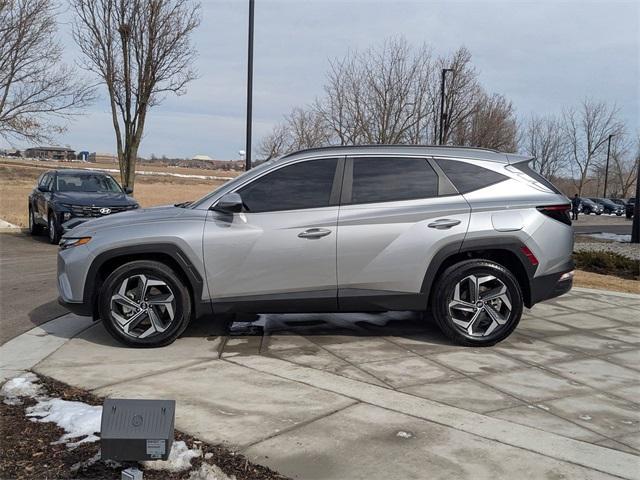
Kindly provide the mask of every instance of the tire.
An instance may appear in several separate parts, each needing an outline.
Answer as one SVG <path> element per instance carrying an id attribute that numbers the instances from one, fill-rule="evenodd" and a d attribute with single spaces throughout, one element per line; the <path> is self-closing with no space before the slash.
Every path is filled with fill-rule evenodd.
<path id="1" fill-rule="evenodd" d="M 631 219 L 632 217 L 633 216 L 629 213 L 626 213 L 626 219 Z"/>
<path id="2" fill-rule="evenodd" d="M 618 212 L 620 213 L 616 213 L 616 216 L 620 217 L 621 215 L 622 217 L 622 213 Z"/>
<path id="3" fill-rule="evenodd" d="M 28 216 L 29 222 L 29 231 L 32 236 L 38 236 L 42 234 L 42 226 L 41 226 L 36 223 L 32 207 L 29 204 L 28 212 L 29 218 Z"/>
<path id="4" fill-rule="evenodd" d="M 446 269 L 437 280 L 431 299 L 431 313 L 442 332 L 456 344 L 473 347 L 485 347 L 494 345 L 508 337 L 518 325 L 523 311 L 523 300 L 521 288 L 517 280 L 511 272 L 503 266 L 488 260 L 479 259 L 462 261 Z M 475 279 L 486 279 L 480 283 L 481 296 L 490 290 L 499 291 L 504 288 L 504 293 L 479 308 L 480 302 L 473 299 L 472 287 Z M 459 284 L 457 308 L 452 307 L 456 299 L 456 288 Z M 493 319 L 490 315 L 489 309 L 496 315 Z M 465 293 L 471 294 L 465 297 Z"/>
<path id="5" fill-rule="evenodd" d="M 61 232 L 58 223 L 56 214 L 53 212 L 49 212 L 48 219 L 48 237 L 51 244 L 59 244 L 61 236 Z"/>
<path id="6" fill-rule="evenodd" d="M 101 288 L 101 292 L 98 302 L 99 314 L 107 330 L 116 340 L 129 346 L 138 347 L 160 347 L 173 343 L 184 331 L 190 322 L 192 308 L 189 290 L 181 278 L 167 265 L 158 261 L 140 260 L 127 263 L 119 267 L 108 276 Z M 146 292 L 144 296 L 140 294 L 146 284 Z M 133 324 L 125 323 L 134 317 Z M 126 297 L 122 297 L 121 292 L 126 293 Z M 151 321 L 154 317 L 156 322 Z"/>

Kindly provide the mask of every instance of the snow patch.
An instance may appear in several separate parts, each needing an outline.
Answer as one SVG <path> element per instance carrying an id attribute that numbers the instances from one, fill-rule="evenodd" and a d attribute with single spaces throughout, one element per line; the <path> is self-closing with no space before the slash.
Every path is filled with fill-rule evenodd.
<path id="1" fill-rule="evenodd" d="M 605 232 L 601 232 L 603 233 L 589 234 L 588 236 L 598 239 L 605 240 L 609 240 L 619 242 L 624 242 L 629 243 L 631 240 L 631 234 L 617 234 Z"/>
<path id="2" fill-rule="evenodd" d="M 205 463 L 204 462 L 198 470 L 194 470 L 189 474 L 188 480 L 234 480 L 237 478 L 234 476 L 228 477 L 218 466 Z"/>
<path id="3" fill-rule="evenodd" d="M 20 397 L 28 397 L 35 398 L 42 394 L 42 387 L 38 383 L 38 377 L 30 371 L 19 376 L 12 378 L 5 383 L 0 390 L 0 394 L 4 397 L 4 403 L 10 405 L 21 405 L 22 401 Z"/>
<path id="4" fill-rule="evenodd" d="M 146 469 L 155 470 L 166 470 L 172 472 L 177 472 L 187 470 L 191 468 L 191 460 L 202 456 L 202 449 L 189 449 L 184 441 L 175 441 L 172 446 L 168 459 L 166 461 L 162 460 L 146 461 L 142 462 L 142 463 Z"/>
<path id="5" fill-rule="evenodd" d="M 27 417 L 35 417 L 33 421 L 44 422 L 52 422 L 67 432 L 57 441 L 54 444 L 66 443 L 68 447 L 72 448 L 87 442 L 94 442 L 100 439 L 95 434 L 100 432 L 102 410 L 102 406 L 92 406 L 82 402 L 70 401 L 63 400 L 59 398 L 50 398 L 52 399 L 39 400 L 36 405 L 27 408 L 26 413 Z M 69 440 L 80 439 L 74 442 L 69 442 Z"/>

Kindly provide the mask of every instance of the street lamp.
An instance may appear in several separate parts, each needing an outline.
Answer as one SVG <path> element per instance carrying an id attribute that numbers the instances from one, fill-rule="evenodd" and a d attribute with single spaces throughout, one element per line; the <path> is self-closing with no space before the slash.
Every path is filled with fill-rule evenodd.
<path id="1" fill-rule="evenodd" d="M 251 170 L 251 149 L 252 127 L 252 95 L 253 73 L 253 49 L 254 27 L 254 0 L 249 0 L 249 14 L 248 37 L 248 61 L 247 84 L 247 102 L 246 125 L 245 170 Z"/>
<path id="2" fill-rule="evenodd" d="M 446 117 L 446 113 L 444 111 L 444 100 L 445 80 L 447 72 L 451 72 L 454 70 L 450 68 L 443 68 L 441 72 L 441 78 L 440 101 L 440 110 L 439 133 L 439 145 L 443 145 L 444 131 L 444 126 Z"/>
<path id="3" fill-rule="evenodd" d="M 611 140 L 614 135 L 615 137 L 615 134 L 609 134 L 608 138 L 607 159 L 606 160 L 605 172 L 604 185 L 603 198 L 606 198 L 607 194 L 607 188 L 608 174 L 609 166 L 610 154 Z"/>

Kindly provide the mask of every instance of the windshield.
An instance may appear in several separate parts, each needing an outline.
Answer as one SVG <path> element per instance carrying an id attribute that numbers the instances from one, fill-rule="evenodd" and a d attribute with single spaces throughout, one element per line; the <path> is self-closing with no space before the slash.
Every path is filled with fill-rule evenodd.
<path id="1" fill-rule="evenodd" d="M 80 174 L 66 175 L 57 175 L 56 180 L 56 190 L 62 192 L 95 192 L 118 193 L 123 193 L 117 182 L 110 176 L 102 174 Z"/>
<path id="2" fill-rule="evenodd" d="M 192 202 L 189 206 L 191 208 L 198 208 L 203 204 L 208 203 L 209 199 L 218 193 L 223 191 L 230 191 L 236 186 L 268 169 L 278 160 L 275 159 L 262 163 L 258 166 L 248 171 L 246 171 L 233 179 L 223 184 L 197 201 Z"/>

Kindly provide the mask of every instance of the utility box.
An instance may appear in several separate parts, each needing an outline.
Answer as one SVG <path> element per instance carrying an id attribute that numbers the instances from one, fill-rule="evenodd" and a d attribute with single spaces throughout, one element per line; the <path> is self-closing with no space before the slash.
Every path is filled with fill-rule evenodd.
<path id="1" fill-rule="evenodd" d="M 104 402 L 101 421 L 101 458 L 120 461 L 167 460 L 174 438 L 175 400 L 106 399 Z"/>

